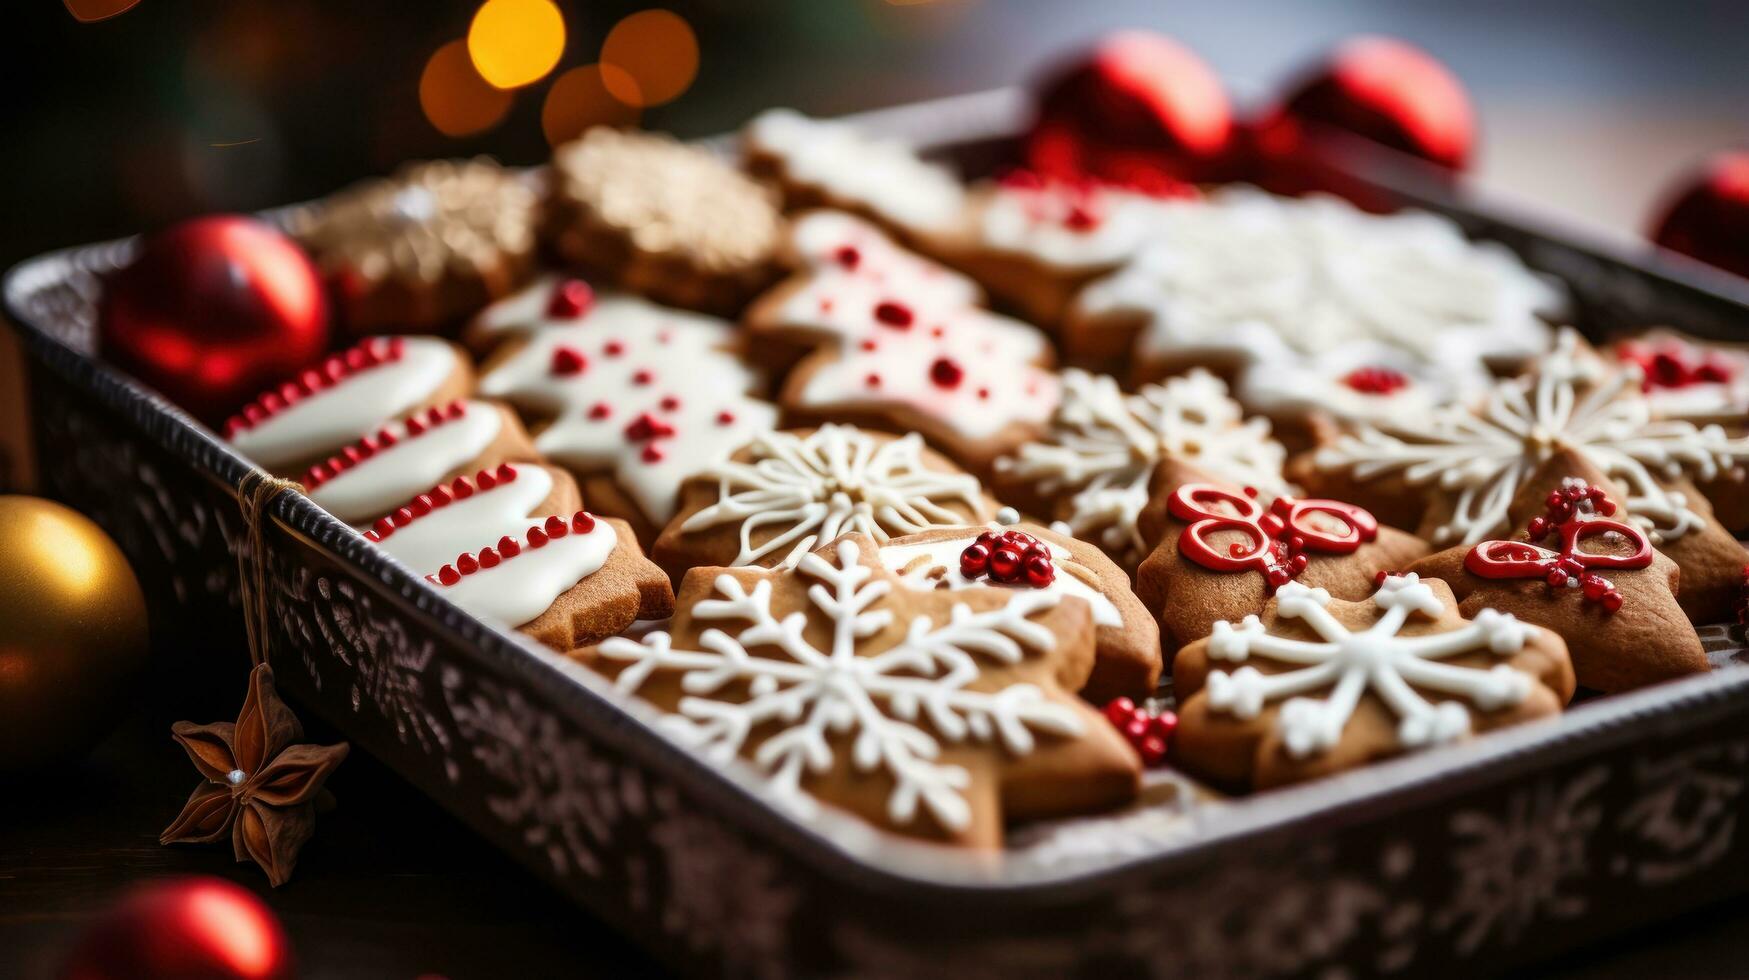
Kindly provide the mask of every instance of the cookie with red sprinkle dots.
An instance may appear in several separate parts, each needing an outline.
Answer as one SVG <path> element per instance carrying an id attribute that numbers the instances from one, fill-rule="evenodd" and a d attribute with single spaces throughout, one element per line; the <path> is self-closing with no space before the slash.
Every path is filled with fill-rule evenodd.
<path id="1" fill-rule="evenodd" d="M 1280 586 L 1295 581 L 1345 599 L 1363 598 L 1373 592 L 1378 572 L 1405 567 L 1428 552 L 1426 544 L 1411 535 L 1380 525 L 1368 511 L 1339 501 L 1305 499 L 1224 483 L 1187 464 L 1169 460 L 1156 469 L 1149 503 L 1138 520 L 1147 539 L 1159 542 L 1136 571 L 1136 590 L 1140 599 L 1160 620 L 1163 645 L 1169 656 L 1181 646 L 1208 635 L 1215 623 L 1257 613 Z"/>
<path id="2" fill-rule="evenodd" d="M 365 537 L 421 574 L 434 572 L 465 548 L 502 535 L 516 533 L 551 515 L 570 515 L 584 508 L 575 480 L 565 471 L 545 464 L 506 462 L 434 484 L 377 518 L 359 525 Z"/>
<path id="3" fill-rule="evenodd" d="M 1092 611 L 1096 632 L 1096 662 L 1080 693 L 1095 704 L 1122 695 L 1145 697 L 1154 691 L 1161 669 L 1159 631 L 1151 614 L 1131 590 L 1128 574 L 1093 545 L 1037 525 L 1024 523 L 938 529 L 891 539 L 880 547 L 882 564 L 898 573 L 907 585 L 917 588 L 954 590 L 980 586 L 1022 590 L 1041 590 L 1086 603 Z"/>
<path id="4" fill-rule="evenodd" d="M 1557 453 L 1524 482 L 1510 507 L 1512 535 L 1444 550 L 1408 566 L 1410 571 L 1449 582 L 1467 616 L 1483 606 L 1497 609 L 1560 634 L 1570 647 L 1580 686 L 1610 694 L 1709 669 L 1709 661 L 1677 598 L 1681 577 L 1677 564 L 1657 549 L 1621 505 L 1621 490 L 1576 452 Z"/>
<path id="5" fill-rule="evenodd" d="M 628 524 L 579 510 L 569 515 L 555 515 L 527 524 L 520 532 L 491 537 L 489 529 L 482 529 L 479 545 L 461 552 L 426 577 L 442 597 L 483 620 L 515 628 L 557 651 L 570 651 L 621 632 L 638 619 L 662 618 L 673 611 L 673 593 L 666 575 L 645 558 Z"/>

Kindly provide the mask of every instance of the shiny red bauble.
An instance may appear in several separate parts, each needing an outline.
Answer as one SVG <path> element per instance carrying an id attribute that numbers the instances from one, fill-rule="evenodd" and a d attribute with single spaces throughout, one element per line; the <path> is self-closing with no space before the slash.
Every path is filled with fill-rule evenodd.
<path id="1" fill-rule="evenodd" d="M 1674 195 L 1651 231 L 1651 237 L 1660 245 L 1744 277 L 1749 277 L 1749 149 L 1718 153 L 1706 162 Z"/>
<path id="2" fill-rule="evenodd" d="M 1162 176 L 1191 181 L 1222 179 L 1232 162 L 1234 128 L 1230 100 L 1217 74 L 1191 50 L 1165 36 L 1131 29 L 1106 36 L 1090 51 L 1052 76 L 1039 91 L 1038 117 L 1026 140 L 1027 162 L 1033 170 L 1055 177 L 1090 176 L 1117 183 L 1144 181 Z"/>
<path id="3" fill-rule="evenodd" d="M 277 918 L 253 893 L 222 879 L 204 876 L 166 880 L 142 886 L 126 894 L 81 935 L 60 975 L 67 980 L 184 980 L 267 980 L 292 976 L 293 970 L 288 940 Z"/>
<path id="4" fill-rule="evenodd" d="M 1264 117 L 1254 133 L 1257 148 L 1265 158 L 1290 158 L 1302 152 L 1310 128 L 1320 126 L 1344 130 L 1459 172 L 1471 163 L 1477 140 L 1475 114 L 1467 91 L 1450 70 L 1422 49 L 1401 40 L 1363 35 L 1343 42 L 1321 63 L 1310 69 Z"/>
<path id="5" fill-rule="evenodd" d="M 99 310 L 100 354 L 208 423 L 223 417 L 259 391 L 318 359 L 329 343 L 328 307 L 319 275 L 305 253 L 286 235 L 255 219 L 234 215 L 215 215 L 188 220 L 145 239 L 136 261 L 107 280 Z"/>

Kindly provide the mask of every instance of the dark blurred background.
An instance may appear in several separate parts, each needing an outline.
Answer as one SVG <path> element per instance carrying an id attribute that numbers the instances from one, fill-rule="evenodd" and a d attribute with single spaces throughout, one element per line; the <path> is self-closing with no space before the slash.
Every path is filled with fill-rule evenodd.
<path id="1" fill-rule="evenodd" d="M 1273 0 L 1259 3 L 1169 2 L 1162 0 L 677 0 L 668 6 L 698 41 L 695 77 L 674 19 L 647 22 L 621 50 L 681 88 L 677 97 L 641 112 L 642 124 L 694 136 L 731 128 L 762 107 L 780 104 L 829 113 L 1030 80 L 1051 60 L 1116 27 L 1144 26 L 1170 33 L 1204 55 L 1243 99 L 1264 96 L 1292 71 L 1340 39 L 1362 31 L 1397 35 L 1423 46 L 1451 66 L 1477 99 L 1483 129 L 1482 180 L 1618 233 L 1640 229 L 1661 190 L 1707 150 L 1749 141 L 1749 4 L 1725 0 L 1655 4 L 1619 1 L 1409 3 L 1396 0 Z M 550 74 L 509 96 L 480 95 L 452 70 L 469 66 L 457 44 L 446 61 L 433 55 L 465 36 L 479 0 L 142 0 L 109 21 L 80 24 L 70 11 L 126 5 L 121 0 L 8 0 L 3 31 L 5 161 L 0 163 L 0 259 L 8 263 L 38 250 L 151 227 L 195 212 L 254 208 L 311 197 L 411 158 L 485 152 L 515 164 L 540 161 L 548 151 L 548 130 L 577 128 L 585 118 L 637 115 L 603 91 L 603 43 L 614 25 L 647 5 L 625 0 L 559 0 L 567 31 L 562 58 Z"/>

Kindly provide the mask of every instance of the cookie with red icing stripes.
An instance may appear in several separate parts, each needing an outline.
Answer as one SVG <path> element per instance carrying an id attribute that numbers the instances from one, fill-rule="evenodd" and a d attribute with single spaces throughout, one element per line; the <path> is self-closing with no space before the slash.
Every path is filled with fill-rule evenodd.
<path id="1" fill-rule="evenodd" d="M 433 572 L 471 545 L 506 534 L 514 534 L 551 515 L 572 515 L 584 506 L 574 479 L 565 471 L 539 463 L 505 463 L 433 485 L 370 523 L 364 532 L 366 538 L 421 573 Z"/>
<path id="2" fill-rule="evenodd" d="M 1479 542 L 1460 544 L 1415 562 L 1408 570 L 1448 582 L 1467 616 L 1482 607 L 1494 608 L 1557 633 L 1567 641 L 1581 687 L 1612 693 L 1711 669 L 1707 657 L 1677 598 L 1682 577 L 1675 562 L 1654 547 L 1647 532 L 1622 506 L 1623 492 L 1580 453 L 1569 450 L 1554 454 L 1521 484 L 1509 507 L 1511 533 Z"/>
<path id="3" fill-rule="evenodd" d="M 1292 581 L 1353 601 L 1372 594 L 1378 572 L 1400 569 L 1428 552 L 1424 541 L 1382 525 L 1368 511 L 1340 501 L 1296 498 L 1223 482 L 1189 465 L 1169 460 L 1156 469 L 1150 503 L 1139 518 L 1147 539 L 1159 542 L 1136 571 L 1136 590 L 1140 599 L 1160 620 L 1163 644 L 1168 653 L 1209 634 L 1215 623 L 1258 613 L 1277 588 Z"/>
<path id="4" fill-rule="evenodd" d="M 298 477 L 310 499 L 342 521 L 358 524 L 375 520 L 436 484 L 508 462 L 534 463 L 541 458 L 516 413 L 500 403 L 478 400 L 458 400 L 441 407 L 433 407 L 385 425 L 312 466 Z"/>
<path id="5" fill-rule="evenodd" d="M 233 448 L 263 467 L 280 474 L 296 474 L 397 418 L 467 397 L 475 384 L 472 363 L 464 351 L 446 341 L 429 337 L 373 337 L 327 357 L 258 396 L 223 425 L 223 436 Z"/>
<path id="6" fill-rule="evenodd" d="M 973 305 L 977 291 L 966 280 L 896 246 L 865 223 L 831 212 L 814 212 L 795 222 L 791 250 L 804 261 L 797 274 L 757 301 L 745 318 L 749 332 L 787 345 L 770 356 L 785 361 L 798 347 L 813 349 L 789 374 L 779 397 L 788 418 L 798 425 L 849 422 L 901 433 L 918 432 L 940 450 L 975 472 L 986 472 L 992 459 L 1037 434 L 1056 406 L 1059 384 L 1048 368 L 1054 356 L 1048 340 L 1032 327 Z"/>
<path id="7" fill-rule="evenodd" d="M 667 577 L 644 556 L 628 524 L 579 510 L 567 516 L 552 516 L 493 539 L 484 527 L 478 544 L 426 576 L 439 595 L 481 619 L 514 628 L 555 649 L 567 652 L 621 632 L 636 620 L 666 617 L 673 611 L 673 593 Z"/>

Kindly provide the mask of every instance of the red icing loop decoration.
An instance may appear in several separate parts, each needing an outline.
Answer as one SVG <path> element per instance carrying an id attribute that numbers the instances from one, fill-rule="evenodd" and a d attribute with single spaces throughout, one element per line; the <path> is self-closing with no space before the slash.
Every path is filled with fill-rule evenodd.
<path id="1" fill-rule="evenodd" d="M 1605 516 L 1616 510 L 1598 488 L 1578 483 L 1551 493 L 1546 515 L 1530 521 L 1527 534 L 1533 541 L 1553 534 L 1559 537 L 1559 552 L 1526 541 L 1492 540 L 1479 543 L 1465 555 L 1465 570 L 1480 577 L 1499 580 L 1541 578 L 1552 588 L 1572 587 L 1575 582 L 1585 600 L 1598 603 L 1612 613 L 1624 603 L 1620 593 L 1597 569 L 1642 569 L 1651 565 L 1653 550 L 1644 532 L 1631 524 L 1586 512 L 1580 505 L 1589 501 Z M 1628 556 L 1585 551 L 1581 546 L 1584 541 L 1610 533 L 1621 535 L 1635 547 Z"/>
<path id="2" fill-rule="evenodd" d="M 1350 554 L 1377 537 L 1378 522 L 1367 510 L 1335 500 L 1280 497 L 1267 509 L 1258 504 L 1250 487 L 1243 495 L 1212 484 L 1184 484 L 1170 496 L 1167 507 L 1174 518 L 1188 523 L 1178 540 L 1179 552 L 1199 565 L 1217 572 L 1253 571 L 1263 575 L 1271 591 L 1303 572 L 1310 563 L 1305 551 L 1329 554 Z M 1224 531 L 1244 534 L 1246 541 L 1232 543 L 1224 552 L 1209 542 L 1211 536 Z M 1313 513 L 1335 518 L 1343 526 L 1337 531 L 1326 531 L 1306 521 Z M 1233 514 L 1211 509 L 1219 503 L 1229 506 Z"/>

